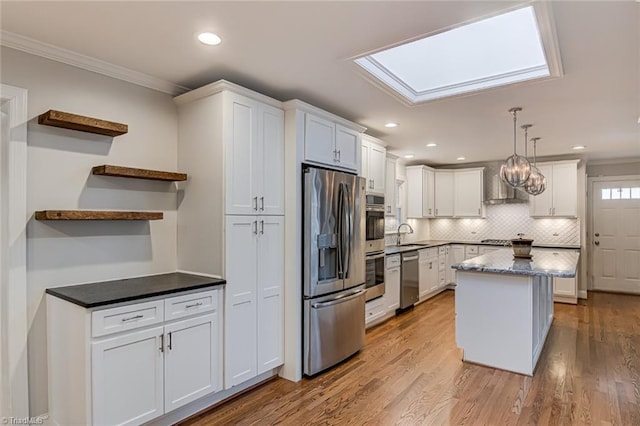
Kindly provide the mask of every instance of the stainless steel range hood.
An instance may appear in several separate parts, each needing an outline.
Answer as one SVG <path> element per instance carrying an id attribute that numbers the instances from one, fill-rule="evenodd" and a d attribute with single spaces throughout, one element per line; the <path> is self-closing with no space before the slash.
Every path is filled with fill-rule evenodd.
<path id="1" fill-rule="evenodd" d="M 502 162 L 486 163 L 484 174 L 484 199 L 485 204 L 492 204 L 524 203 L 528 202 L 528 195 L 525 191 L 516 190 L 501 180 L 499 173 Z"/>

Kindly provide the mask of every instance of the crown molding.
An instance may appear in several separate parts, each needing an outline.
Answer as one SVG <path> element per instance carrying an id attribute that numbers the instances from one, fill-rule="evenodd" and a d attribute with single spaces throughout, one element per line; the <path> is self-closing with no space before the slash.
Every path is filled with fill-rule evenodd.
<path id="1" fill-rule="evenodd" d="M 186 92 L 191 89 L 149 75 L 110 63 L 50 44 L 4 30 L 0 30 L 0 45 L 59 62 L 100 74 L 175 96 Z"/>

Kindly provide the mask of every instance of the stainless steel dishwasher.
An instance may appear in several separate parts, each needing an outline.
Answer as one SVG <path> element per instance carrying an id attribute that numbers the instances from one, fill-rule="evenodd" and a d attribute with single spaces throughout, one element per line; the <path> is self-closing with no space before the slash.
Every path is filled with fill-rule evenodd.
<path id="1" fill-rule="evenodd" d="M 400 310 L 406 309 L 414 305 L 418 300 L 419 288 L 418 290 L 419 280 L 418 276 L 419 272 L 419 257 L 417 251 L 409 251 L 401 254 L 402 263 L 401 266 L 401 277 L 400 300 Z"/>

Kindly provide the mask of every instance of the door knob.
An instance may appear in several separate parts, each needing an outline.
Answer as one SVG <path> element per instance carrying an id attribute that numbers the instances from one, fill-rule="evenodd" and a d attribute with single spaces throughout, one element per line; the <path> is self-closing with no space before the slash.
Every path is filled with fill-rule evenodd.
<path id="1" fill-rule="evenodd" d="M 595 233 L 595 236 L 598 237 L 601 235 L 599 233 Z"/>
<path id="2" fill-rule="evenodd" d="M 598 246 L 599 246 L 600 242 L 599 241 L 595 241 L 594 244 Z"/>

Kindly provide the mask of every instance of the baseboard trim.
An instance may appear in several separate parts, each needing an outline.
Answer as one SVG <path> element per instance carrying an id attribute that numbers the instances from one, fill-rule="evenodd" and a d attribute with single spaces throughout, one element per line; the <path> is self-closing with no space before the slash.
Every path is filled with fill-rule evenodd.
<path id="1" fill-rule="evenodd" d="M 588 298 L 587 293 L 588 293 L 587 290 L 579 290 L 578 293 L 578 298 L 582 299 L 586 299 Z"/>

